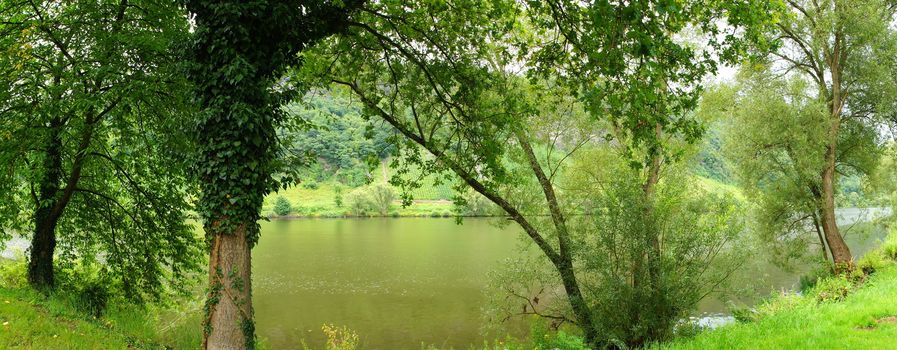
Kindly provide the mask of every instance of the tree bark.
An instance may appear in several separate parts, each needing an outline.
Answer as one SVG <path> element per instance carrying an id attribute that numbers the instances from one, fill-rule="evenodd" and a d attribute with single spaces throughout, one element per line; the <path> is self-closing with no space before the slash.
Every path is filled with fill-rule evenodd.
<path id="1" fill-rule="evenodd" d="M 832 255 L 833 261 L 836 265 L 850 265 L 852 261 L 851 253 L 840 232 L 836 221 L 834 197 L 835 187 L 834 189 L 835 173 L 834 144 L 830 144 L 826 153 L 827 163 L 822 175 L 822 202 L 821 219 L 823 232 Z"/>
<path id="2" fill-rule="evenodd" d="M 841 45 L 843 36 L 839 29 L 835 31 L 832 53 L 828 56 L 831 72 L 831 90 L 829 98 L 829 118 L 830 124 L 827 137 L 827 144 L 825 152 L 825 164 L 821 174 L 822 184 L 822 207 L 821 214 L 822 228 L 831 253 L 836 270 L 844 268 L 849 268 L 852 262 L 852 257 L 849 249 L 840 233 L 836 220 L 834 203 L 836 170 L 837 144 L 845 95 L 841 88 L 841 62 L 845 53 Z"/>
<path id="3" fill-rule="evenodd" d="M 517 138 L 526 156 L 529 164 L 539 182 L 546 199 L 552 219 L 558 235 L 558 260 L 553 262 L 559 273 L 561 280 L 578 323 L 583 331 L 585 340 L 588 345 L 593 347 L 598 345 L 598 333 L 593 323 L 591 310 L 583 297 L 574 271 L 570 249 L 570 239 L 565 217 L 560 207 L 553 185 L 542 169 L 528 140 L 522 132 L 517 132 Z"/>
<path id="4" fill-rule="evenodd" d="M 234 232 L 218 233 L 213 237 L 209 265 L 209 275 L 210 287 L 207 304 L 208 309 L 204 325 L 204 335 L 201 348 L 204 350 L 215 349 L 235 350 L 252 349 L 255 341 L 251 295 L 251 247 L 246 237 L 246 229 L 250 224 L 243 224 Z"/>
<path id="5" fill-rule="evenodd" d="M 33 218 L 35 227 L 32 238 L 30 249 L 30 257 L 28 267 L 28 281 L 36 289 L 49 289 L 54 287 L 55 283 L 53 265 L 53 256 L 55 251 L 56 241 L 55 231 L 59 217 L 54 212 L 62 174 L 62 149 L 61 132 L 62 122 L 60 118 L 54 118 L 50 125 L 50 132 L 46 145 L 46 153 L 43 166 L 44 173 L 40 181 L 36 206 Z"/>

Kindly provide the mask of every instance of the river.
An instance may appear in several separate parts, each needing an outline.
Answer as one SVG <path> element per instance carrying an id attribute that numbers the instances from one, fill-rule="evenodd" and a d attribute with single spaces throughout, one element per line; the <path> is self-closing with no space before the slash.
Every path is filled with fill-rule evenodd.
<path id="1" fill-rule="evenodd" d="M 489 272 L 499 267 L 501 260 L 521 253 L 519 229 L 512 225 L 502 229 L 494 227 L 488 219 L 467 219 L 460 226 L 452 219 L 414 218 L 378 218 L 374 219 L 305 219 L 263 222 L 260 242 L 253 252 L 254 298 L 258 334 L 274 349 L 300 348 L 302 339 L 313 348 L 320 348 L 324 341 L 320 327 L 326 323 L 349 327 L 360 335 L 363 349 L 420 349 L 424 343 L 446 348 L 465 349 L 474 344 L 482 344 L 483 309 Z M 744 270 L 750 275 L 751 292 L 747 296 L 718 298 L 713 296 L 701 302 L 696 313 L 707 324 L 726 323 L 727 301 L 746 305 L 774 290 L 795 288 L 806 265 L 787 272 L 759 258 L 765 263 Z M 847 239 L 857 257 L 869 250 L 885 233 L 883 229 L 875 229 L 865 235 L 848 230 Z M 845 229 L 866 217 L 880 215 L 888 211 L 845 209 L 840 211 L 840 224 Z"/>

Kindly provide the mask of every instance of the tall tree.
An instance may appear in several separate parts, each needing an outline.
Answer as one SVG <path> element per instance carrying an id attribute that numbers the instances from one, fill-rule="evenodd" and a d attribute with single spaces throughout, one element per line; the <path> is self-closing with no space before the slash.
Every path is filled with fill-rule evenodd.
<path id="1" fill-rule="evenodd" d="M 633 147 L 657 149 L 655 141 L 658 125 L 664 132 L 684 134 L 693 139 L 699 130 L 694 122 L 679 116 L 694 106 L 699 77 L 716 69 L 716 58 L 676 41 L 673 36 L 692 23 L 713 34 L 719 33 L 719 19 L 725 17 L 736 27 L 751 29 L 712 45 L 710 50 L 727 59 L 741 58 L 747 42 L 760 40 L 753 25 L 764 23 L 769 6 L 761 1 L 731 7 L 716 2 L 638 1 L 625 3 L 537 2 L 467 1 L 441 3 L 415 2 L 398 9 L 378 2 L 363 7 L 357 21 L 349 21 L 349 32 L 318 52 L 305 71 L 347 88 L 367 107 L 367 112 L 388 122 L 412 143 L 399 148 L 398 155 L 414 166 L 454 172 L 468 185 L 502 208 L 524 231 L 555 267 L 576 322 L 591 345 L 602 343 L 591 308 L 585 300 L 577 277 L 569 215 L 553 178 L 558 164 L 539 160 L 537 138 L 527 126 L 539 118 L 539 109 L 554 102 L 541 84 L 527 85 L 516 72 L 525 71 L 535 80 L 567 82 L 554 91 L 574 91 L 597 120 L 612 116 L 629 141 L 636 140 Z M 535 184 L 525 195 L 543 198 L 536 207 L 511 199 L 525 189 L 515 186 L 528 181 Z M 509 169 L 504 157 L 516 154 L 519 168 Z M 584 139 L 609 132 L 593 129 Z M 544 209 L 548 210 L 549 223 L 540 222 Z M 435 158 L 430 159 L 418 152 L 421 146 Z M 415 185 L 395 178 L 398 185 Z"/>
<path id="2" fill-rule="evenodd" d="M 812 124 L 793 125 L 800 128 L 823 128 L 824 132 L 813 134 L 819 143 L 814 169 L 799 169 L 812 185 L 809 189 L 816 202 L 815 211 L 825 244 L 829 247 L 833 262 L 841 267 L 851 264 L 852 256 L 837 225 L 835 207 L 838 175 L 852 168 L 863 172 L 862 167 L 853 167 L 847 162 L 848 156 L 855 148 L 850 144 L 871 131 L 873 135 L 877 124 L 890 119 L 897 110 L 897 43 L 897 32 L 892 25 L 897 7 L 897 3 L 885 0 L 860 1 L 854 0 L 811 1 L 787 0 L 788 11 L 773 31 L 773 37 L 782 41 L 783 45 L 771 54 L 772 68 L 768 74 L 784 75 L 786 79 L 805 80 L 804 91 L 792 91 L 794 98 L 790 111 L 813 112 L 801 107 L 801 103 L 814 104 L 800 95 L 808 96 L 824 108 L 814 113 L 822 113 L 821 117 L 813 119 Z M 780 113 L 767 116 L 772 118 L 787 119 L 792 117 Z M 791 162 L 806 162 L 797 157 Z M 790 139 L 799 134 L 791 132 Z"/>
<path id="3" fill-rule="evenodd" d="M 0 139 L 0 161 L 3 165 L 2 180 L 8 190 L 0 193 L 4 216 L 0 219 L 3 229 L 33 230 L 28 267 L 28 281 L 37 288 L 54 287 L 54 259 L 59 243 L 66 263 L 79 261 L 102 263 L 129 296 L 138 299 L 164 291 L 163 278 L 179 279 L 184 272 L 196 269 L 199 244 L 185 219 L 187 182 L 173 117 L 188 110 L 182 98 L 186 85 L 174 70 L 174 45 L 188 26 L 175 5 L 123 0 L 89 2 L 17 1 L 2 2 L 0 11 L 5 17 L 3 46 L 0 60 L 10 63 L 11 72 L 3 72 L 3 84 L 9 88 L 0 104 L 0 124 L 5 133 Z"/>
<path id="4" fill-rule="evenodd" d="M 350 13 L 363 1 L 298 1 L 276 0 L 246 2 L 237 0 L 227 1 L 187 0 L 185 4 L 195 20 L 196 26 L 188 56 L 189 76 L 194 84 L 196 98 L 201 108 L 194 130 L 198 151 L 194 169 L 200 181 L 201 191 L 199 210 L 210 246 L 209 285 L 203 325 L 202 349 L 251 349 L 256 346 L 251 295 L 251 249 L 258 240 L 260 212 L 264 196 L 280 183 L 289 184 L 289 179 L 275 180 L 277 143 L 275 127 L 281 120 L 282 98 L 291 91 L 291 85 L 278 78 L 288 64 L 300 64 L 297 54 L 316 42 L 342 30 Z M 292 82 L 301 88 L 302 82 Z"/>

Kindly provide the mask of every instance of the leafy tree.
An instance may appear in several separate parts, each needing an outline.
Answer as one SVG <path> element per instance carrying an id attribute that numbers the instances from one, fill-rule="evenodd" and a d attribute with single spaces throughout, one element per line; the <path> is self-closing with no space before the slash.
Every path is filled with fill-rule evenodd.
<path id="1" fill-rule="evenodd" d="M 337 208 L 341 208 L 343 204 L 343 188 L 341 185 L 337 184 L 333 186 L 334 200 L 334 204 Z"/>
<path id="2" fill-rule="evenodd" d="M 631 148 L 627 153 L 640 156 L 634 165 L 662 163 L 658 138 L 664 134 L 683 134 L 692 141 L 701 129 L 683 114 L 694 106 L 699 77 L 715 69 L 714 55 L 704 55 L 672 38 L 688 24 L 696 24 L 709 33 L 718 33 L 721 15 L 733 26 L 748 29 L 722 43 L 711 38 L 711 48 L 727 59 L 740 57 L 746 43 L 762 40 L 752 26 L 763 24 L 770 6 L 763 2 L 734 5 L 700 1 L 689 2 L 641 1 L 622 4 L 567 2 L 493 2 L 468 2 L 446 6 L 426 2 L 410 4 L 400 11 L 381 4 L 367 4 L 356 22 L 350 22 L 348 34 L 307 56 L 306 72 L 347 88 L 366 106 L 366 112 L 386 120 L 408 140 L 397 147 L 397 157 L 407 164 L 432 171 L 450 171 L 501 208 L 545 255 L 557 275 L 576 323 L 592 346 L 611 344 L 599 332 L 593 311 L 584 297 L 576 267 L 580 262 L 571 233 L 571 208 L 565 205 L 567 196 L 555 182 L 566 155 L 591 142 L 594 135 L 620 135 Z M 589 118 L 576 118 L 572 95 L 580 98 Z M 532 83 L 512 73 L 522 66 L 528 67 Z M 589 125 L 593 119 L 612 121 L 605 130 Z M 410 185 L 406 180 L 392 179 L 399 187 Z M 424 147 L 434 158 L 423 156 L 419 147 Z"/>
<path id="3" fill-rule="evenodd" d="M 363 187 L 359 187 L 349 193 L 346 198 L 348 207 L 352 212 L 353 215 L 360 216 L 365 216 L 374 209 L 375 205 L 367 189 Z"/>
<path id="4" fill-rule="evenodd" d="M 256 346 L 251 295 L 251 249 L 258 240 L 260 212 L 264 196 L 279 185 L 292 183 L 292 172 L 275 179 L 274 174 L 278 169 L 276 129 L 283 117 L 281 105 L 286 94 L 304 86 L 304 81 L 277 81 L 288 64 L 300 64 L 297 55 L 318 41 L 343 30 L 352 11 L 362 1 L 286 1 L 282 0 L 240 1 L 186 0 L 185 5 L 196 23 L 187 56 L 188 75 L 194 84 L 195 98 L 201 109 L 193 130 L 197 144 L 194 172 L 198 176 L 201 188 L 198 208 L 210 246 L 209 287 L 204 319 L 202 349 L 217 349 L 221 348 L 250 349 Z"/>
<path id="5" fill-rule="evenodd" d="M 369 187 L 370 197 L 375 208 L 381 216 L 386 216 L 391 208 L 392 202 L 396 199 L 395 193 L 391 186 L 385 183 L 377 183 Z"/>
<path id="6" fill-rule="evenodd" d="M 276 215 L 281 216 L 285 216 L 291 213 L 293 209 L 289 200 L 282 196 L 278 196 L 275 201 L 273 210 Z"/>
<path id="7" fill-rule="evenodd" d="M 889 120 L 897 113 L 897 63 L 893 59 L 897 54 L 897 33 L 892 24 L 897 7 L 890 1 L 868 1 L 838 0 L 834 1 L 787 1 L 788 10 L 770 35 L 783 41 L 782 47 L 770 54 L 770 65 L 760 67 L 762 72 L 753 75 L 758 82 L 744 85 L 750 107 L 767 109 L 770 113 L 761 115 L 754 111 L 735 111 L 742 114 L 753 113 L 755 121 L 747 121 L 753 129 L 739 124 L 739 133 L 746 132 L 753 137 L 733 137 L 746 148 L 754 146 L 767 164 L 751 164 L 746 153 L 740 158 L 742 173 L 750 173 L 750 185 L 765 188 L 770 195 L 782 187 L 791 187 L 790 198 L 781 192 L 766 200 L 769 205 L 795 208 L 804 215 L 788 216 L 796 210 L 769 211 L 765 214 L 778 217 L 779 227 L 785 221 L 813 216 L 812 221 L 820 227 L 822 245 L 827 246 L 833 260 L 839 268 L 852 263 L 852 256 L 837 226 L 835 210 L 835 200 L 839 174 L 867 174 L 876 154 L 876 128 L 882 121 Z M 790 168 L 788 176 L 777 176 L 783 168 Z M 774 139 L 762 134 L 770 131 L 777 135 Z M 780 235 L 787 235 L 789 230 L 780 230 Z M 783 184 L 788 181 L 799 183 L 795 185 Z"/>
<path id="8" fill-rule="evenodd" d="M 176 117 L 191 112 L 183 97 L 188 87 L 173 68 L 177 61 L 173 49 L 189 26 L 176 5 L 134 0 L 86 2 L 5 1 L 0 6 L 4 18 L 0 52 L 4 90 L 0 106 L 0 163 L 4 169 L 0 174 L 0 228 L 33 232 L 28 267 L 29 282 L 38 289 L 55 286 L 54 255 L 63 264 L 102 264 L 101 272 L 131 299 L 141 301 L 183 284 L 184 274 L 197 269 L 199 245 L 184 214 L 190 207 L 185 198 L 191 187 L 184 172 L 184 142 Z"/>

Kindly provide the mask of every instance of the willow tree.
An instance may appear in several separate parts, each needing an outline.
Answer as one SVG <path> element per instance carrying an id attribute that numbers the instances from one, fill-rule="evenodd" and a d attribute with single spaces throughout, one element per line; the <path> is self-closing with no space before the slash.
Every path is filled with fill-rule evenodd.
<path id="1" fill-rule="evenodd" d="M 3 68 L 4 99 L 0 103 L 0 160 L 4 190 L 0 194 L 0 228 L 32 233 L 27 277 L 34 287 L 49 288 L 55 285 L 54 256 L 61 258 L 64 264 L 96 262 L 133 299 L 158 295 L 167 284 L 178 285 L 184 273 L 197 269 L 199 244 L 184 219 L 189 206 L 185 199 L 189 186 L 184 168 L 183 145 L 174 118 L 189 110 L 182 97 L 186 84 L 172 68 L 176 63 L 173 47 L 187 28 L 187 23 L 173 4 L 123 0 L 91 2 L 5 1 L 0 6 L 4 19 L 4 36 L 0 52 Z"/>
<path id="2" fill-rule="evenodd" d="M 593 309 L 584 296 L 577 270 L 579 263 L 570 222 L 571 212 L 555 176 L 560 166 L 557 159 L 540 155 L 544 134 L 530 127 L 546 116 L 539 114 L 560 106 L 556 99 L 566 91 L 579 98 L 592 120 L 612 120 L 608 129 L 589 129 L 557 151 L 562 155 L 576 150 L 578 144 L 591 144 L 595 135 L 624 136 L 621 141 L 633 144 L 630 154 L 646 154 L 654 160 L 659 151 L 642 152 L 645 148 L 657 149 L 657 133 L 681 134 L 692 141 L 701 129 L 682 113 L 694 107 L 699 79 L 716 68 L 717 60 L 741 58 L 748 42 L 762 41 L 755 27 L 764 24 L 771 7 L 764 1 L 736 4 L 699 1 L 642 1 L 619 3 L 472 1 L 414 2 L 400 9 L 376 2 L 363 7 L 357 19 L 349 22 L 347 33 L 308 53 L 305 73 L 346 88 L 364 104 L 368 115 L 387 121 L 404 136 L 397 158 L 418 168 L 452 172 L 470 187 L 496 204 L 522 228 L 529 240 L 539 248 L 554 269 L 570 308 L 573 322 L 583 330 L 586 340 L 593 345 L 607 345 L 609 340 L 599 333 Z M 709 34 L 711 45 L 701 51 L 674 39 L 691 25 Z M 740 29 L 723 41 L 715 41 L 723 17 L 734 27 Z M 413 179 L 393 179 L 400 187 L 420 185 Z M 559 125 L 572 125 L 584 121 L 572 118 Z M 561 110 L 550 112 L 565 117 Z M 431 155 L 421 154 L 421 147 Z M 513 166 L 506 162 L 513 156 Z"/>
<path id="3" fill-rule="evenodd" d="M 264 196 L 280 184 L 289 184 L 289 178 L 275 179 L 277 142 L 275 128 L 282 118 L 280 107 L 284 96 L 302 86 L 302 82 L 277 81 L 283 71 L 290 64 L 301 64 L 297 54 L 316 42 L 342 30 L 351 12 L 362 1 L 228 1 L 188 0 L 185 5 L 197 23 L 188 55 L 189 77 L 194 84 L 195 97 L 201 109 L 195 122 L 193 130 L 197 147 L 194 170 L 200 181 L 201 191 L 198 208 L 210 246 L 209 273 L 209 286 L 203 322 L 203 349 L 251 349 L 256 346 L 251 295 L 251 249 L 258 241 L 260 212 Z"/>
<path id="4" fill-rule="evenodd" d="M 892 25 L 897 5 L 892 1 L 856 1 L 852 0 L 814 1 L 787 0 L 788 11 L 770 35 L 782 41 L 781 47 L 770 55 L 771 65 L 752 76 L 753 83 L 742 84 L 742 90 L 737 95 L 746 102 L 733 108 L 745 123 L 734 127 L 738 130 L 731 140 L 745 148 L 753 148 L 754 152 L 743 152 L 741 159 L 745 160 L 742 173 L 755 180 L 750 186 L 765 188 L 772 196 L 767 198 L 770 205 L 791 206 L 806 198 L 811 202 L 797 215 L 789 216 L 782 212 L 771 212 L 766 214 L 779 217 L 781 222 L 809 217 L 821 233 L 821 244 L 828 247 L 833 262 L 839 266 L 851 264 L 852 256 L 837 225 L 835 202 L 839 174 L 866 174 L 875 162 L 877 127 L 897 114 L 897 32 Z M 800 195 L 791 197 L 776 195 L 776 189 L 795 179 L 799 182 Z M 765 159 L 783 164 L 749 168 L 752 159 Z M 749 105 L 770 112 L 757 115 L 757 110 L 737 112 Z M 793 168 L 786 176 L 778 176 L 783 166 Z M 786 227 L 780 234 L 788 235 Z M 769 139 L 774 133 L 778 139 Z"/>

